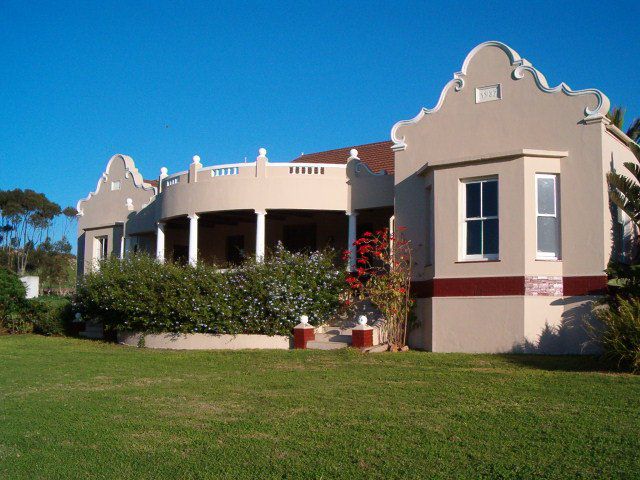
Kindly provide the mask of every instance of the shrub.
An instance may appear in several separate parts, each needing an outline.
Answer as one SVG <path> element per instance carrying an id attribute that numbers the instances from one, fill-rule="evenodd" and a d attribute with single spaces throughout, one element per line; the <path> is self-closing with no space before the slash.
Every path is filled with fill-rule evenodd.
<path id="1" fill-rule="evenodd" d="M 406 343 L 412 317 L 411 313 L 414 302 L 410 295 L 410 285 L 412 266 L 411 258 L 412 254 L 410 243 L 401 236 L 390 233 L 387 228 L 374 233 L 366 232 L 354 242 L 353 247 L 357 256 L 357 267 L 355 272 L 346 279 L 353 294 L 361 300 L 368 299 L 380 310 L 385 319 L 385 331 L 390 345 L 395 348 L 402 348 Z M 349 256 L 350 252 L 346 250 L 345 259 Z M 404 231 L 401 226 L 398 231 Z"/>
<path id="2" fill-rule="evenodd" d="M 26 290 L 24 285 L 16 274 L 0 266 L 0 329 L 4 329 L 12 333 L 22 333 L 25 329 L 22 325 L 22 319 L 21 315 L 26 305 Z"/>
<path id="3" fill-rule="evenodd" d="M 34 333 L 46 335 L 62 335 L 70 333 L 73 318 L 72 307 L 70 299 L 64 297 L 46 296 L 30 300 L 28 306 L 26 313 L 26 317 L 32 324 Z"/>
<path id="4" fill-rule="evenodd" d="M 625 299 L 619 297 L 615 306 L 602 306 L 596 310 L 596 315 L 602 323 L 602 329 L 599 333 L 599 340 L 604 350 L 605 357 L 614 362 L 621 368 L 629 369 L 635 373 L 640 373 L 640 299 L 636 298 Z"/>
<path id="5" fill-rule="evenodd" d="M 109 329 L 155 332 L 233 334 L 245 333 L 289 335 L 302 314 L 307 314 L 311 322 L 316 324 L 335 315 L 340 305 L 339 296 L 343 289 L 344 274 L 336 268 L 332 252 L 317 252 L 309 254 L 290 253 L 280 246 L 263 263 L 247 260 L 236 269 L 224 272 L 208 265 L 184 266 L 173 263 L 161 264 L 148 256 L 136 255 L 122 260 L 108 259 L 102 262 L 98 271 L 87 274 L 79 284 L 76 297 L 77 306 L 85 319 L 101 322 Z"/>

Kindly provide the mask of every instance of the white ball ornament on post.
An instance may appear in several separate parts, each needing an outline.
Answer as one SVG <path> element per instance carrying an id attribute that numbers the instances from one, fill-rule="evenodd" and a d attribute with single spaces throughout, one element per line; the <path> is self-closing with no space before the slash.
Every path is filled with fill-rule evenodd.
<path id="1" fill-rule="evenodd" d="M 308 325 L 309 321 L 309 319 L 307 315 L 301 315 L 300 318 L 300 323 L 304 325 Z"/>
<path id="2" fill-rule="evenodd" d="M 363 326 L 367 324 L 368 320 L 368 318 L 364 315 L 360 315 L 358 318 L 358 324 Z"/>

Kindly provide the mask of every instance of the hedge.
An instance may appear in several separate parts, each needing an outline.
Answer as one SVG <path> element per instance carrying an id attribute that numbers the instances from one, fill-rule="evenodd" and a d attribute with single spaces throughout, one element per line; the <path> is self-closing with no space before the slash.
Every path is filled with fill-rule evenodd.
<path id="1" fill-rule="evenodd" d="M 335 316 L 340 307 L 340 297 L 345 285 L 343 269 L 336 265 L 334 252 L 292 253 L 280 246 L 261 263 L 246 259 L 237 269 L 225 271 L 207 265 L 185 266 L 169 262 L 163 264 L 148 256 L 134 255 L 124 259 L 106 259 L 97 270 L 84 276 L 77 289 L 76 307 L 85 319 L 103 323 L 107 329 L 158 333 L 162 332 L 232 334 L 246 333 L 276 335 L 289 335 L 302 314 L 308 315 L 312 324 L 319 324 Z"/>

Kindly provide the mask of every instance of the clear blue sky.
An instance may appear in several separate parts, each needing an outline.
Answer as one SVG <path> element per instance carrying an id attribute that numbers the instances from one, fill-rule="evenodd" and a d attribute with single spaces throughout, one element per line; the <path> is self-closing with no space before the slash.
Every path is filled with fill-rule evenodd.
<path id="1" fill-rule="evenodd" d="M 93 189 L 110 156 L 116 153 L 130 154 L 145 177 L 154 179 L 163 165 L 171 172 L 186 169 L 192 155 L 200 154 L 205 165 L 252 160 L 263 145 L 272 161 L 288 161 L 300 154 L 387 139 L 394 122 L 415 116 L 421 106 L 434 106 L 444 84 L 458 71 L 467 52 L 481 41 L 498 40 L 507 43 L 541 70 L 553 87 L 563 80 L 575 89 L 594 87 L 603 90 L 614 103 L 628 106 L 628 117 L 640 114 L 640 9 L 638 2 L 513 2 L 500 4 L 492 2 L 323 2 L 259 3 L 163 1 L 135 2 L 38 2 L 3 0 L 0 7 L 0 188 L 34 188 L 64 206 L 73 205 Z"/>

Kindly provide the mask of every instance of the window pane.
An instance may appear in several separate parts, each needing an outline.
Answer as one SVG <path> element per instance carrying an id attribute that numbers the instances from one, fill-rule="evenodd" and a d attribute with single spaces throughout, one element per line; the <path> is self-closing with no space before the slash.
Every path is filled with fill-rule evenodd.
<path id="1" fill-rule="evenodd" d="M 467 183 L 466 186 L 466 218 L 471 218 L 480 217 L 480 193 L 481 183 Z"/>
<path id="2" fill-rule="evenodd" d="M 555 217 L 537 217 L 537 250 L 541 252 L 559 254 L 558 235 L 558 219 Z"/>
<path id="3" fill-rule="evenodd" d="M 482 253 L 482 246 L 481 242 L 482 238 L 482 221 L 467 221 L 467 232 L 466 255 L 478 255 Z"/>
<path id="4" fill-rule="evenodd" d="M 499 248 L 499 228 L 498 219 L 493 219 L 489 220 L 483 220 L 483 237 L 484 255 L 497 255 Z"/>
<path id="5" fill-rule="evenodd" d="M 482 183 L 482 214 L 484 217 L 491 216 L 498 216 L 498 181 L 487 181 Z"/>
<path id="6" fill-rule="evenodd" d="M 548 214 L 555 215 L 555 193 L 554 189 L 555 179 L 551 178 L 538 178 L 537 181 L 538 209 L 538 214 Z"/>

